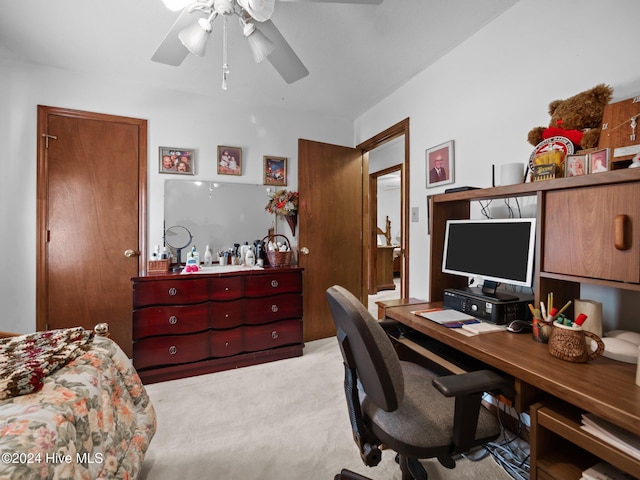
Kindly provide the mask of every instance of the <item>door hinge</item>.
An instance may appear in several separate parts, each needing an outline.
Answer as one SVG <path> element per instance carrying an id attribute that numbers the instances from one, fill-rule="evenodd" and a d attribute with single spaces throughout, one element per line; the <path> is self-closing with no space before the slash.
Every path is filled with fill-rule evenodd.
<path id="1" fill-rule="evenodd" d="M 47 243 L 50 242 L 50 238 L 51 234 L 50 230 L 47 230 L 46 235 L 46 241 Z"/>
<path id="2" fill-rule="evenodd" d="M 49 139 L 57 139 L 57 136 L 46 134 L 42 134 L 42 138 L 43 136 L 45 139 L 45 148 L 48 149 L 49 145 Z"/>

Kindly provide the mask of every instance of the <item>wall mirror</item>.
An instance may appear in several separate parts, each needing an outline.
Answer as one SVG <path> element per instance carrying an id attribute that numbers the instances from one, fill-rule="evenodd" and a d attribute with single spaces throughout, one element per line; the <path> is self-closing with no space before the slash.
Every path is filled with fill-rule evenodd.
<path id="1" fill-rule="evenodd" d="M 267 186 L 262 185 L 167 179 L 164 188 L 164 229 L 177 225 L 185 226 L 194 237 L 191 244 L 196 246 L 202 258 L 205 249 L 208 244 L 215 256 L 216 251 L 232 248 L 234 243 L 244 244 L 245 241 L 251 244 L 256 240 L 261 240 L 266 236 L 274 221 L 274 216 L 267 213 L 264 208 L 268 202 Z"/>

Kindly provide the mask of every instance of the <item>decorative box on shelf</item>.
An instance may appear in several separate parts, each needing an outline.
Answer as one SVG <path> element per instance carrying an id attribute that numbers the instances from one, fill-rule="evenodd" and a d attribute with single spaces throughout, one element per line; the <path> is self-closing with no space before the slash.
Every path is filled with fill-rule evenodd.
<path id="1" fill-rule="evenodd" d="M 149 273 L 158 273 L 162 272 L 163 273 L 169 271 L 170 259 L 163 259 L 161 260 L 149 260 L 148 263 L 147 269 Z"/>
<path id="2" fill-rule="evenodd" d="M 602 121 L 602 127 L 598 146 L 600 149 L 609 148 L 611 153 L 611 170 L 615 170 L 621 168 L 627 168 L 631 161 L 632 157 L 640 152 L 640 126 L 637 125 L 640 120 L 640 94 L 622 101 L 608 104 L 605 108 Z"/>

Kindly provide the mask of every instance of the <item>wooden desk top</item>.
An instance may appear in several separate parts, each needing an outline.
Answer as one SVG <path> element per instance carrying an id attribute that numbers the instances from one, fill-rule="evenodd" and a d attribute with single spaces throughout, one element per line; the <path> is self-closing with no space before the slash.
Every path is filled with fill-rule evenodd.
<path id="1" fill-rule="evenodd" d="M 640 387 L 635 384 L 636 365 L 621 362 L 602 357 L 583 363 L 574 363 L 561 360 L 548 354 L 548 345 L 534 341 L 531 334 L 515 334 L 508 332 L 499 332 L 468 337 L 453 329 L 447 328 L 411 313 L 414 310 L 442 306 L 438 303 L 425 303 L 386 308 L 386 313 L 388 317 L 452 347 L 554 396 L 611 422 L 640 436 Z"/>

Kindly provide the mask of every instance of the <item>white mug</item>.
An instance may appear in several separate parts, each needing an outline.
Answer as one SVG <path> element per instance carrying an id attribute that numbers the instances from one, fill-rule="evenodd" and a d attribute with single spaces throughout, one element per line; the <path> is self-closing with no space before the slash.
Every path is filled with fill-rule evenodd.
<path id="1" fill-rule="evenodd" d="M 508 164 L 503 164 L 500 169 L 500 186 L 512 185 L 517 184 L 523 183 L 524 179 L 524 163 L 510 163 Z"/>

